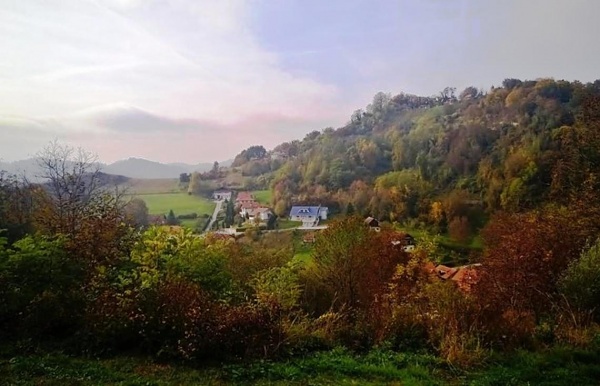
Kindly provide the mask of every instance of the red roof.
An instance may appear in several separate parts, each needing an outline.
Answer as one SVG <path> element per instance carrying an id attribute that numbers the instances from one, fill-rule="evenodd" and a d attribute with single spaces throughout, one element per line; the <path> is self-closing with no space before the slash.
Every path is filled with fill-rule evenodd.
<path id="1" fill-rule="evenodd" d="M 453 268 L 442 265 L 438 265 L 435 269 L 439 277 L 445 280 L 451 278 L 455 275 L 458 270 L 457 268 Z"/>
<path id="2" fill-rule="evenodd" d="M 239 192 L 237 195 L 236 201 L 254 201 L 254 199 L 253 195 L 249 192 Z"/>
<path id="3" fill-rule="evenodd" d="M 240 208 L 248 210 L 248 209 L 252 209 L 261 207 L 262 206 L 258 203 L 253 201 L 251 202 L 243 202 L 240 204 Z"/>
<path id="4" fill-rule="evenodd" d="M 474 266 L 468 266 L 464 267 L 459 267 L 458 272 L 450 279 L 455 281 L 460 288 L 465 291 L 469 291 L 473 285 L 477 283 L 478 279 L 478 272 Z"/>

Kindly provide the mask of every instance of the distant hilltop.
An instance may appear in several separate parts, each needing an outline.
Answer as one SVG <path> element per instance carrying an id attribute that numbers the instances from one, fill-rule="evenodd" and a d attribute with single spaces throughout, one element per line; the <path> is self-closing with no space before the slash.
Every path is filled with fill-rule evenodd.
<path id="1" fill-rule="evenodd" d="M 109 164 L 101 164 L 101 168 L 102 172 L 109 174 L 119 175 L 131 178 L 149 179 L 156 178 L 176 178 L 183 173 L 191 173 L 195 171 L 202 172 L 208 171 L 213 167 L 213 163 L 200 163 L 195 165 L 182 163 L 162 163 L 139 158 L 130 158 Z M 12 174 L 25 175 L 31 180 L 35 180 L 40 174 L 40 169 L 36 158 L 29 159 L 12 162 L 0 162 L 0 170 L 4 170 Z M 218 163 L 222 166 L 230 166 L 233 160 L 227 160 Z"/>

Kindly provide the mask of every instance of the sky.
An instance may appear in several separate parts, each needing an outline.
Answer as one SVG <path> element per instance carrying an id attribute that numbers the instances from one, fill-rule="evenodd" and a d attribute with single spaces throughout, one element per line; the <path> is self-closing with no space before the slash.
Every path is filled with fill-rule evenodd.
<path id="1" fill-rule="evenodd" d="M 600 22 L 600 1 L 591 0 L 245 0 L 0 0 L 0 160 L 11 161 L 32 157 L 52 139 L 93 151 L 105 163 L 136 156 L 156 161 L 196 163 L 230 159 L 248 146 L 260 144 L 269 149 L 282 142 L 302 138 L 310 131 L 345 125 L 354 110 L 365 107 L 377 92 L 434 95 L 447 86 L 489 88 L 507 78 L 534 79 L 546 77 L 587 82 L 600 78 Z"/>

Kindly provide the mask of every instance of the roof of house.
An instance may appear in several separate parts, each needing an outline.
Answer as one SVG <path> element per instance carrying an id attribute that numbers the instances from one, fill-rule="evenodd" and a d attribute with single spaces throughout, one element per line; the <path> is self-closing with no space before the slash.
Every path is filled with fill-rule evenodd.
<path id="1" fill-rule="evenodd" d="M 254 199 L 253 195 L 249 192 L 240 192 L 237 194 L 236 201 L 247 201 L 254 200 Z"/>
<path id="2" fill-rule="evenodd" d="M 365 224 L 370 225 L 377 226 L 379 225 L 379 221 L 375 218 L 369 216 L 364 220 Z"/>
<path id="3" fill-rule="evenodd" d="M 264 207 L 254 207 L 256 208 L 251 208 L 246 210 L 246 214 L 247 212 L 248 216 L 252 216 L 259 215 L 263 213 L 271 213 L 271 212 L 270 208 Z"/>
<path id="4" fill-rule="evenodd" d="M 321 211 L 325 211 L 329 209 L 327 207 L 315 206 L 293 206 L 290 211 L 290 216 L 297 216 L 308 215 L 317 216 Z"/>
<path id="5" fill-rule="evenodd" d="M 251 202 L 243 202 L 240 204 L 239 205 L 241 209 L 247 209 L 245 210 L 256 208 L 262 206 L 258 203 L 253 201 Z"/>
<path id="6" fill-rule="evenodd" d="M 442 265 L 438 265 L 436 268 L 436 272 L 440 278 L 446 280 L 451 278 L 455 275 L 458 270 L 457 268 L 453 268 Z"/>
<path id="7" fill-rule="evenodd" d="M 214 193 L 232 193 L 232 191 L 228 189 L 222 188 L 220 188 L 216 190 L 215 189 Z"/>

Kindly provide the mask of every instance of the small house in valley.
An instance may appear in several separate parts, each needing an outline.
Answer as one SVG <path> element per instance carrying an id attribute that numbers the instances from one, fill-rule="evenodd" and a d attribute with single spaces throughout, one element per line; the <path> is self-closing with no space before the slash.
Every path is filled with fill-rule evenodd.
<path id="1" fill-rule="evenodd" d="M 364 222 L 369 228 L 375 231 L 380 231 L 380 224 L 378 220 L 372 217 L 367 217 Z"/>
<path id="2" fill-rule="evenodd" d="M 406 252 L 413 252 L 415 248 L 415 240 L 413 236 L 407 233 L 399 233 L 397 239 L 391 242 L 395 246 L 401 246 L 403 251 Z"/>
<path id="3" fill-rule="evenodd" d="M 302 222 L 302 227 L 313 227 L 318 226 L 321 220 L 327 220 L 328 208 L 318 205 L 320 206 L 293 206 L 290 211 L 290 220 Z"/>
<path id="4" fill-rule="evenodd" d="M 273 214 L 272 212 L 268 207 L 257 207 L 246 209 L 242 209 L 241 215 L 245 217 L 251 221 L 255 220 L 258 216 L 259 221 L 267 221 Z"/>
<path id="5" fill-rule="evenodd" d="M 215 200 L 231 200 L 233 194 L 231 190 L 223 189 L 218 189 L 213 192 L 212 197 Z"/>
<path id="6" fill-rule="evenodd" d="M 236 205 L 255 203 L 255 199 L 253 195 L 249 192 L 239 192 L 237 195 L 235 202 L 236 202 Z"/>
<path id="7" fill-rule="evenodd" d="M 458 267 L 450 267 L 443 265 L 439 265 L 434 268 L 434 272 L 436 276 L 443 280 L 450 280 L 456 283 L 459 288 L 468 293 L 474 285 L 479 281 L 479 274 L 478 270 L 481 264 L 473 264 Z"/>

